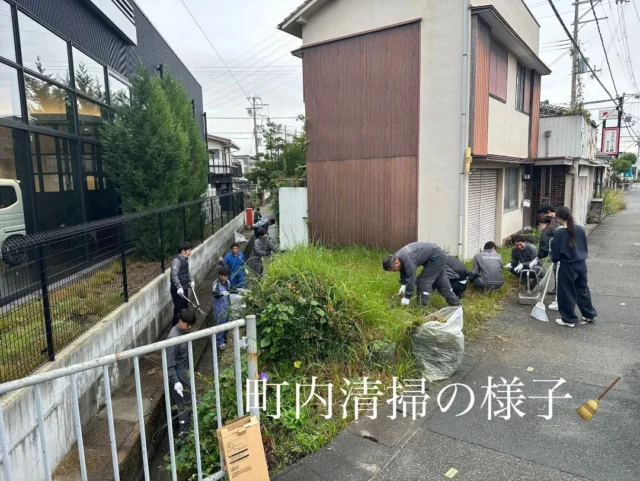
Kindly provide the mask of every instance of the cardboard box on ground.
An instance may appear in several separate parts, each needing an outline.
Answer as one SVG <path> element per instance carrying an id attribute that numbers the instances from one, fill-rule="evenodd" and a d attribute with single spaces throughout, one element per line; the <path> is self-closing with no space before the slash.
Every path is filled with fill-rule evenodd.
<path id="1" fill-rule="evenodd" d="M 232 481 L 269 481 L 268 469 L 262 441 L 259 420 L 254 416 L 247 416 L 237 419 L 217 430 L 217 437 L 222 450 L 223 459 L 228 479 Z"/>

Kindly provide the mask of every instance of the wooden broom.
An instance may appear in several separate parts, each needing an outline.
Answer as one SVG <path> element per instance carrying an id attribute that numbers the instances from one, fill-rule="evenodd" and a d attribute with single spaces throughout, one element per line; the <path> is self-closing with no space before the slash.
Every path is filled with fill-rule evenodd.
<path id="1" fill-rule="evenodd" d="M 613 383 L 607 387 L 605 391 L 595 400 L 588 400 L 581 406 L 576 410 L 577 414 L 586 422 L 589 422 L 596 413 L 599 407 L 599 403 L 602 399 L 615 385 L 622 377 L 617 377 Z"/>

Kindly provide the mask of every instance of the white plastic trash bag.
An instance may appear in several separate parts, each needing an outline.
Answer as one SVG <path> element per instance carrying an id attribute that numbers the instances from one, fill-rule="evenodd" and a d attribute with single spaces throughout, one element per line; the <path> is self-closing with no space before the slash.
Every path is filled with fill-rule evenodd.
<path id="1" fill-rule="evenodd" d="M 427 319 L 440 319 L 438 320 L 431 320 L 418 327 L 411 335 L 414 355 L 417 363 L 423 370 L 424 378 L 431 382 L 446 379 L 455 373 L 462 362 L 464 353 L 463 316 L 463 307 L 447 307 L 427 316 Z"/>
<path id="2" fill-rule="evenodd" d="M 248 241 L 244 235 L 238 232 L 235 232 L 235 243 L 239 244 L 248 242 Z"/>

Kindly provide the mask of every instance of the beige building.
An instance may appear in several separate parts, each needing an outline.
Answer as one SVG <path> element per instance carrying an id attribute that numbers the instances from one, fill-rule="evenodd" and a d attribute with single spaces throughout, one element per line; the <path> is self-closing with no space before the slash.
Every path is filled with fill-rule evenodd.
<path id="1" fill-rule="evenodd" d="M 302 39 L 304 46 L 295 52 L 303 61 L 305 107 L 309 142 L 307 166 L 310 226 L 313 238 L 331 244 L 343 245 L 353 243 L 382 246 L 392 250 L 414 240 L 438 242 L 450 252 L 471 257 L 487 240 L 501 241 L 522 228 L 531 215 L 524 202 L 529 196 L 532 158 L 537 157 L 538 118 L 541 76 L 551 73 L 538 57 L 539 25 L 522 0 L 453 0 L 444 2 L 424 0 L 307 0 L 280 24 L 280 29 Z M 472 154 L 465 170 L 465 152 L 468 146 Z"/>

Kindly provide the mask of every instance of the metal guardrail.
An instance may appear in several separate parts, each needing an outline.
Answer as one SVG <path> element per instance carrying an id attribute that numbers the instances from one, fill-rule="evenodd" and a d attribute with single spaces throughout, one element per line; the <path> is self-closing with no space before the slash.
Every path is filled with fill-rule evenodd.
<path id="1" fill-rule="evenodd" d="M 54 361 L 56 353 L 89 329 L 159 275 L 163 273 L 176 253 L 180 242 L 189 241 L 195 247 L 243 212 L 245 192 L 240 191 L 159 208 L 144 212 L 129 214 L 22 237 L 11 238 L 0 247 L 4 263 L 0 261 L 0 382 L 12 380 L 28 374 L 47 361 Z"/>
<path id="2" fill-rule="evenodd" d="M 161 350 L 166 412 L 169 440 L 172 480 L 177 481 L 176 463 L 172 419 L 172 407 L 167 362 L 166 349 L 172 346 L 187 343 L 190 374 L 190 386 L 192 414 L 197 466 L 197 480 L 202 481 L 213 481 L 222 479 L 225 474 L 221 456 L 221 467 L 216 473 L 203 479 L 203 472 L 200 449 L 193 349 L 193 341 L 207 338 L 211 339 L 214 374 L 216 412 L 218 429 L 223 425 L 221 411 L 219 381 L 219 364 L 215 337 L 217 333 L 233 330 L 234 362 L 238 416 L 244 415 L 241 349 L 246 347 L 248 355 L 248 379 L 258 381 L 256 318 L 252 314 L 243 319 L 122 352 L 109 355 L 86 362 L 41 374 L 34 375 L 6 383 L 0 385 L 0 395 L 17 390 L 32 387 L 36 406 L 39 436 L 46 481 L 52 481 L 52 474 L 49 462 L 42 403 L 39 385 L 68 376 L 71 380 L 74 421 L 78 448 L 81 479 L 87 481 L 87 472 L 82 433 L 82 429 L 77 386 L 77 374 L 102 367 L 113 469 L 115 481 L 120 481 L 115 429 L 110 386 L 109 366 L 124 360 L 133 358 L 138 417 L 139 421 L 144 477 L 145 481 L 150 481 L 139 363 L 139 357 Z M 5 481 L 11 481 L 13 473 L 8 439 L 6 435 L 3 410 L 0 404 L 0 446 L 2 457 L 2 468 Z M 251 406 L 257 406 L 257 392 L 247 392 L 247 399 L 252 396 Z M 249 413 L 259 418 L 259 408 L 252 408 Z M 240 338 L 240 328 L 246 326 L 246 338 Z"/>

